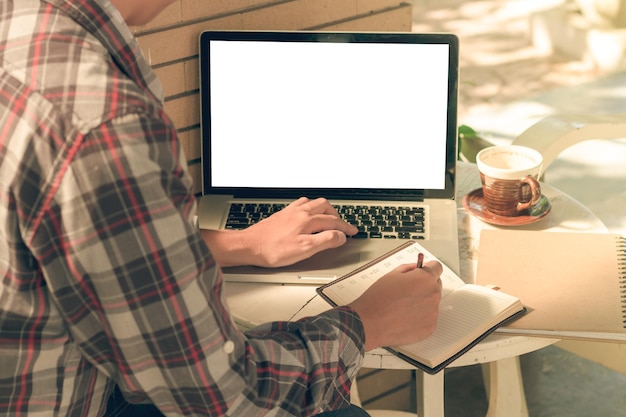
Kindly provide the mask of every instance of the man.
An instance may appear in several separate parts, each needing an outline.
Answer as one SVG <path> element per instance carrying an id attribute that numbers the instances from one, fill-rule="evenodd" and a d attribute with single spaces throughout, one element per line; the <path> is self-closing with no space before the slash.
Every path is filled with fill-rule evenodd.
<path id="1" fill-rule="evenodd" d="M 441 265 L 433 261 L 418 269 L 409 265 L 396 269 L 353 303 L 295 323 L 270 323 L 242 334 L 233 323 L 223 297 L 219 266 L 243 264 L 278 266 L 296 262 L 322 250 L 341 245 L 356 229 L 341 221 L 326 200 L 299 199 L 278 214 L 244 231 L 196 231 L 191 224 L 195 203 L 174 127 L 163 111 L 160 87 L 126 25 L 143 25 L 174 0 L 3 0 L 0 4 L 0 388 L 0 414 L 15 416 L 102 416 L 114 388 L 129 402 L 150 404 L 165 415 L 302 416 L 349 407 L 349 389 L 366 351 L 379 346 L 407 343 L 427 337 L 435 328 L 441 291 Z"/>

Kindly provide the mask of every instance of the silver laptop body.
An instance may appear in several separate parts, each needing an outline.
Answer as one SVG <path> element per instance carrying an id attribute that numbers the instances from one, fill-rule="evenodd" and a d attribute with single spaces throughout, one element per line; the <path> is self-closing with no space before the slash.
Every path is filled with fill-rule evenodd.
<path id="1" fill-rule="evenodd" d="M 459 264 L 455 189 L 458 71 L 458 39 L 450 34 L 250 31 L 206 31 L 200 35 L 200 66 L 202 145 L 202 195 L 198 215 L 200 228 L 223 229 L 232 204 L 262 203 L 267 204 L 288 203 L 299 197 L 326 197 L 336 206 L 423 207 L 423 229 L 403 235 L 375 233 L 375 237 L 349 239 L 343 247 L 322 252 L 305 261 L 284 268 L 235 267 L 223 269 L 226 281 L 321 284 L 340 276 L 400 245 L 404 239 L 415 239 L 457 273 Z"/>

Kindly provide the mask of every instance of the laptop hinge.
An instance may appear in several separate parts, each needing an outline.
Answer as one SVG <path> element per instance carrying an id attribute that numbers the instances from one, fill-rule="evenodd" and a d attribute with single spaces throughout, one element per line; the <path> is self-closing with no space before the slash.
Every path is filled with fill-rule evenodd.
<path id="1" fill-rule="evenodd" d="M 424 201 L 424 192 L 420 190 L 402 191 L 393 191 L 393 192 L 377 190 L 359 190 L 358 192 L 342 190 L 309 190 L 305 189 L 291 190 L 252 190 L 248 189 L 241 192 L 235 192 L 234 195 L 237 198 L 251 199 L 249 198 L 272 199 L 295 199 L 301 197 L 315 198 L 322 197 L 332 200 L 379 200 L 402 201 Z"/>

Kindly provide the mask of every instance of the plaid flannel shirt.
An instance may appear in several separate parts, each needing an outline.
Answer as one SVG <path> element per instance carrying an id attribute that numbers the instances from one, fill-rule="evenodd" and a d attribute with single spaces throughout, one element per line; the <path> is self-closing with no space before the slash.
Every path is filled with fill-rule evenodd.
<path id="1" fill-rule="evenodd" d="M 348 308 L 333 309 L 317 317 L 291 322 L 270 323 L 242 334 L 233 323 L 224 299 L 220 271 L 191 220 L 195 204 L 175 129 L 162 108 L 160 86 L 120 14 L 105 0 L 2 0 L 0 10 L 0 414 L 18 416 L 100 416 L 116 383 L 131 401 L 151 402 L 169 415 L 302 416 L 346 404 L 352 379 L 362 362 L 363 330 L 357 315 Z"/>

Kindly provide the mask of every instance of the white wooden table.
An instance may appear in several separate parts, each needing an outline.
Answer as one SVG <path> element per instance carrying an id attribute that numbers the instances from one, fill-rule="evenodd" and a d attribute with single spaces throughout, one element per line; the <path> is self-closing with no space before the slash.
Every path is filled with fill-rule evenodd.
<path id="1" fill-rule="evenodd" d="M 487 417 L 528 417 L 518 356 L 549 346 L 559 340 L 555 339 L 499 335 L 495 334 L 488 337 L 449 366 L 452 367 L 483 364 L 487 367 L 487 391 L 489 395 L 489 405 Z M 260 323 L 314 315 L 329 308 L 328 304 L 315 295 L 315 287 L 302 285 L 290 286 L 275 284 L 230 283 L 226 283 L 226 292 L 232 313 L 243 323 L 260 324 Z M 460 260 L 460 275 L 467 282 L 473 282 L 475 277 L 480 230 L 499 227 L 487 224 L 466 212 L 462 206 L 462 197 L 480 186 L 477 169 L 474 164 L 459 163 L 457 174 L 459 179 L 457 189 Z M 594 214 L 577 201 L 560 191 L 546 184 L 542 184 L 542 192 L 550 200 L 552 207 L 551 212 L 538 222 L 525 226 L 517 226 L 515 229 L 547 231 L 586 231 L 590 232 L 605 231 L 606 227 Z M 444 417 L 444 371 L 432 376 L 417 370 L 418 415 L 422 417 Z M 363 367 L 383 369 L 414 369 L 411 365 L 381 348 L 366 353 Z"/>

